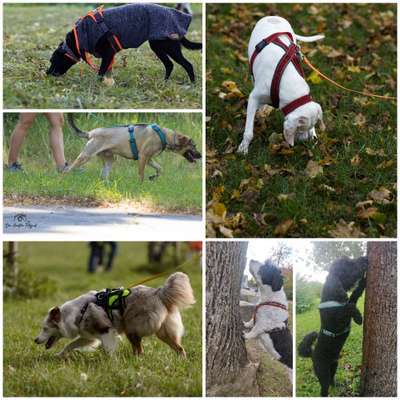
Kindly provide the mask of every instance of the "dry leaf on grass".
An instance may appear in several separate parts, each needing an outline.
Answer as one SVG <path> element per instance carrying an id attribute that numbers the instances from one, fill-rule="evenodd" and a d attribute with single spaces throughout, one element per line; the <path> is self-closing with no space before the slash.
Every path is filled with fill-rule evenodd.
<path id="1" fill-rule="evenodd" d="M 333 237 L 336 238 L 357 238 L 364 237 L 366 236 L 356 225 L 355 227 L 355 222 L 352 222 L 348 223 L 342 219 L 340 219 L 335 228 L 327 232 Z"/>
<path id="2" fill-rule="evenodd" d="M 294 224 L 294 222 L 292 219 L 288 219 L 277 225 L 275 229 L 274 230 L 274 235 L 279 236 L 285 236 L 286 234 Z"/>
<path id="3" fill-rule="evenodd" d="M 312 179 L 323 173 L 323 167 L 316 162 L 312 160 L 310 160 L 307 165 L 305 171 L 306 175 Z"/>
<path id="4" fill-rule="evenodd" d="M 375 203 L 384 205 L 389 204 L 393 202 L 393 196 L 391 192 L 389 190 L 384 187 L 380 187 L 378 190 L 374 190 L 368 193 L 368 198 L 373 200 Z"/>

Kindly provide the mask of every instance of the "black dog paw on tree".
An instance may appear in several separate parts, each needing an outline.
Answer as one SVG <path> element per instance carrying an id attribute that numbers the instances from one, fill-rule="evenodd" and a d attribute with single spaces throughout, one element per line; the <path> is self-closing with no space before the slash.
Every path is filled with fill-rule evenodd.
<path id="1" fill-rule="evenodd" d="M 368 242 L 367 250 L 369 263 L 365 298 L 364 317 L 363 352 L 363 357 L 361 377 L 361 397 L 397 397 L 397 246 L 396 242 Z"/>

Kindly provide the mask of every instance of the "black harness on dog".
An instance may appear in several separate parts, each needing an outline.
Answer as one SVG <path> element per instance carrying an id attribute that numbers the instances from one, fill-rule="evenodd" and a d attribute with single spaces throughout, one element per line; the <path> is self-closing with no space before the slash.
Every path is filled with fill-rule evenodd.
<path id="1" fill-rule="evenodd" d="M 320 303 L 319 307 L 320 311 L 321 309 L 338 308 L 346 306 L 347 303 L 342 303 L 335 301 L 327 301 Z M 330 331 L 322 327 L 321 328 L 320 333 L 327 336 L 334 338 L 338 337 L 345 334 L 349 332 L 351 328 L 351 322 L 344 331 L 338 333 Z"/>
<path id="2" fill-rule="evenodd" d="M 116 310 L 122 315 L 126 307 L 126 297 L 131 293 L 131 289 L 125 289 L 123 287 L 119 288 L 111 289 L 108 288 L 95 294 L 96 299 L 93 303 L 103 308 L 110 320 L 113 321 L 113 311 Z M 78 326 L 82 320 L 85 313 L 90 303 L 90 302 L 83 307 L 81 311 L 81 315 Z"/>

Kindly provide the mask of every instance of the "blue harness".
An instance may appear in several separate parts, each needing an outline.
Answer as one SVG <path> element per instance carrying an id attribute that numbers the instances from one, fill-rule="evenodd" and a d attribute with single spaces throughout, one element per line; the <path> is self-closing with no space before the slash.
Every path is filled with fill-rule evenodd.
<path id="1" fill-rule="evenodd" d="M 128 125 L 128 130 L 130 138 L 129 139 L 130 146 L 132 154 L 134 160 L 138 160 L 139 156 L 139 155 L 136 143 L 135 134 L 134 129 L 135 131 L 135 126 L 133 125 Z M 152 125 L 149 125 L 157 134 L 161 141 L 162 147 L 162 151 L 164 151 L 167 145 L 167 142 L 165 133 L 161 130 L 159 126 L 155 124 L 150 124 Z"/>

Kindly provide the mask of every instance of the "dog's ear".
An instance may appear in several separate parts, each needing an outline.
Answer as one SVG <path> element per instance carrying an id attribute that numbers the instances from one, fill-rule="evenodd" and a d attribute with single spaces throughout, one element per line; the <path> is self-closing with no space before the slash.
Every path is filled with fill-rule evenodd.
<path id="1" fill-rule="evenodd" d="M 61 312 L 58 306 L 56 306 L 51 309 L 50 309 L 49 313 L 49 317 L 51 321 L 58 323 L 61 321 Z"/>
<path id="2" fill-rule="evenodd" d="M 281 273 L 280 270 L 276 270 L 276 271 L 273 276 L 272 284 L 271 285 L 273 292 L 280 291 L 283 285 L 283 278 Z"/>
<path id="3" fill-rule="evenodd" d="M 302 116 L 295 118 L 291 118 L 290 116 L 285 119 L 284 124 L 284 137 L 286 141 L 290 146 L 294 146 L 294 142 L 297 130 L 302 127 L 306 130 L 309 126 L 309 118 L 304 116 Z"/>

